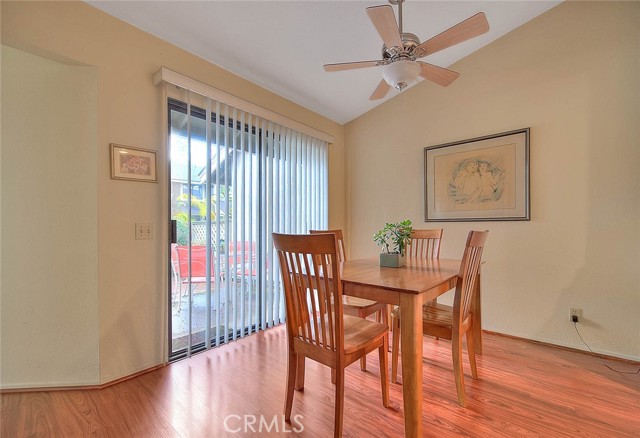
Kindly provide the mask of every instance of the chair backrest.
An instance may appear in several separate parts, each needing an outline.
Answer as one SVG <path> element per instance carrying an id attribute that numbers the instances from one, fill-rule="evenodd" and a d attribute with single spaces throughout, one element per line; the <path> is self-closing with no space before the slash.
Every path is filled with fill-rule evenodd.
<path id="1" fill-rule="evenodd" d="M 206 277 L 206 255 L 207 253 L 206 246 L 198 245 L 193 245 L 191 248 L 191 277 Z M 189 278 L 189 246 L 183 246 L 177 245 L 175 248 L 175 253 L 177 257 L 177 261 L 179 276 L 182 278 Z M 214 275 L 214 258 L 211 256 L 211 267 L 210 274 L 212 278 Z"/>
<path id="2" fill-rule="evenodd" d="M 171 264 L 172 270 L 175 275 L 179 275 L 179 260 L 178 249 L 177 251 L 178 244 L 176 243 L 172 243 L 170 247 L 171 249 L 170 256 L 171 254 Z"/>
<path id="3" fill-rule="evenodd" d="M 476 288 L 481 261 L 482 254 L 488 231 L 470 231 L 467 240 L 463 257 L 461 264 L 456 288 L 454 298 L 453 312 L 454 316 L 454 327 L 461 324 L 469 315 L 473 298 Z"/>
<path id="4" fill-rule="evenodd" d="M 406 253 L 407 257 L 432 259 L 433 258 L 439 258 L 440 250 L 440 245 L 443 233 L 443 229 L 418 230 L 414 229 L 411 233 L 409 244 L 407 246 Z"/>
<path id="5" fill-rule="evenodd" d="M 343 350 L 343 331 L 342 286 L 338 266 L 335 237 L 331 234 L 290 235 L 273 233 L 273 239 L 280 267 L 284 288 L 287 322 L 287 330 L 290 346 L 295 342 L 301 342 L 316 350 L 323 359 L 323 363 L 328 364 L 335 360 L 335 352 Z"/>
<path id="6" fill-rule="evenodd" d="M 331 229 L 329 230 L 309 230 L 309 234 L 315 234 L 330 233 L 335 235 L 338 260 L 340 262 L 346 261 L 346 251 L 344 241 L 343 233 L 341 229 Z"/>
<path id="7" fill-rule="evenodd" d="M 248 269 L 248 264 L 250 260 L 255 259 L 256 253 L 256 241 L 238 241 L 232 242 L 228 245 L 228 266 L 245 265 L 245 268 Z"/>

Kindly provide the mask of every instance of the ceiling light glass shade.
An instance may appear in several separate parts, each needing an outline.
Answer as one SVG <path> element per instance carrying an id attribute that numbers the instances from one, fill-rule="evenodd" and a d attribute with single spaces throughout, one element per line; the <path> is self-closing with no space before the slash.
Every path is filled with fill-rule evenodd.
<path id="1" fill-rule="evenodd" d="M 408 60 L 401 60 L 389 64 L 383 67 L 383 79 L 391 86 L 401 90 L 405 88 L 417 78 L 421 70 L 420 66 L 417 62 Z"/>

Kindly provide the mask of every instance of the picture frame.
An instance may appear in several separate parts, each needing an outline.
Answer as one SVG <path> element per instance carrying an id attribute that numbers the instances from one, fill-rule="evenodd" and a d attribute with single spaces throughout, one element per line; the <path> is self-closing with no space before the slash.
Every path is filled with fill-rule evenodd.
<path id="1" fill-rule="evenodd" d="M 156 151 L 111 143 L 110 145 L 111 179 L 135 181 L 150 182 L 158 182 L 157 175 L 157 155 Z"/>
<path id="2" fill-rule="evenodd" d="M 530 128 L 516 130 L 460 141 L 425 147 L 424 151 L 425 167 L 425 222 L 464 221 L 530 221 L 530 179 L 529 162 Z"/>

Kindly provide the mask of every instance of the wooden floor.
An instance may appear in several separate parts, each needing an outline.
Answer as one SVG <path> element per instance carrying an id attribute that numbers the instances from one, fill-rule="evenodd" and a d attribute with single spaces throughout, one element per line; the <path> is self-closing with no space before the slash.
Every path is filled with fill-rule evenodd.
<path id="1" fill-rule="evenodd" d="M 333 391 L 329 369 L 308 361 L 305 391 L 295 394 L 293 415 L 299 415 L 297 424 L 286 425 L 287 430 L 304 427 L 300 433 L 282 431 L 281 415 L 284 400 L 286 343 L 284 328 L 279 327 L 101 390 L 18 393 L 1 395 L 1 437 L 76 437 L 89 436 L 128 437 L 200 437 L 285 436 L 330 437 L 333 429 Z M 423 423 L 426 437 L 510 437 L 529 436 L 554 437 L 640 437 L 640 375 L 622 375 L 604 368 L 601 359 L 588 355 L 486 333 L 484 337 L 484 355 L 477 358 L 480 380 L 472 382 L 465 356 L 468 408 L 457 406 L 449 343 L 425 338 Z M 368 356 L 368 372 L 360 372 L 358 362 L 347 369 L 344 436 L 365 437 L 402 436 L 403 425 L 401 385 L 391 385 L 391 409 L 382 408 L 377 353 Z M 225 417 L 230 430 L 241 429 L 244 415 L 250 422 L 256 415 L 254 430 L 258 430 L 260 415 L 264 417 L 271 429 L 260 434 L 242 430 L 237 433 L 225 432 Z M 609 361 L 615 368 L 635 372 L 637 365 Z"/>

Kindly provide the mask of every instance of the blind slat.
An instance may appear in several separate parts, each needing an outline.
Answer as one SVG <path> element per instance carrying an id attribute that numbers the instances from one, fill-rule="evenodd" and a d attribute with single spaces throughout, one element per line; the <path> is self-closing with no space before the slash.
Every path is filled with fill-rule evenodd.
<path id="1" fill-rule="evenodd" d="M 204 99 L 204 109 L 199 108 L 203 98 L 198 97 L 198 105 L 193 105 L 188 92 L 185 99 L 186 123 L 172 125 L 172 133 L 181 132 L 185 139 L 186 181 L 178 183 L 186 185 L 186 200 L 183 213 L 188 220 L 189 273 L 186 279 L 188 290 L 188 328 L 186 354 L 191 355 L 193 348 L 211 348 L 246 335 L 284 322 L 285 306 L 278 261 L 272 247 L 271 232 L 305 234 L 310 229 L 327 225 L 326 187 L 328 143 L 218 101 Z M 198 262 L 192 249 L 200 245 L 206 247 L 206 259 Z M 192 272 L 203 272 L 204 280 L 192 278 Z M 203 215 L 204 219 L 197 223 L 195 219 Z"/>

